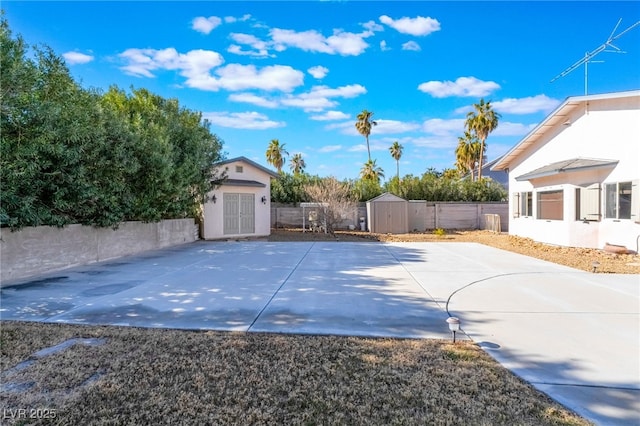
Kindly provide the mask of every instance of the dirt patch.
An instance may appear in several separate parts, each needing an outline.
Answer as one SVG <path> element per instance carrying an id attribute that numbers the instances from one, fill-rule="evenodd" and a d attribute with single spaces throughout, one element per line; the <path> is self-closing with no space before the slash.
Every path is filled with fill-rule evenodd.
<path id="1" fill-rule="evenodd" d="M 596 249 L 576 248 L 555 246 L 537 242 L 530 239 L 501 233 L 499 234 L 488 231 L 450 231 L 440 236 L 433 233 L 381 234 L 357 231 L 337 231 L 335 236 L 322 233 L 303 232 L 299 229 L 278 229 L 273 231 L 268 241 L 342 241 L 357 242 L 372 241 L 395 242 L 474 242 L 497 248 L 522 254 L 543 260 L 587 271 L 592 272 L 594 262 L 598 263 L 596 273 L 603 273 L 640 274 L 640 257 L 636 254 L 615 254 Z"/>
<path id="2" fill-rule="evenodd" d="M 464 424 L 585 425 L 589 423 L 562 407 L 505 369 L 472 343 L 437 340 L 358 338 L 354 337 L 215 332 L 10 322 L 1 322 L 0 335 L 3 369 L 30 358 L 35 351 L 74 339 L 100 339 L 101 345 L 75 344 L 37 359 L 34 363 L 12 373 L 11 382 L 25 384 L 0 392 L 0 403 L 4 408 L 3 424 L 352 424 L 364 425 L 413 424 Z M 42 415 L 35 419 L 17 418 L 19 413 Z"/>

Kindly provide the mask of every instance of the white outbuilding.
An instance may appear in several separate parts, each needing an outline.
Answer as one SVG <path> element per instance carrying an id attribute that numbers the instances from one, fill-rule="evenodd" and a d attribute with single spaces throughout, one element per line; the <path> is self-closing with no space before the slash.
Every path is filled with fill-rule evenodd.
<path id="1" fill-rule="evenodd" d="M 278 178 L 277 173 L 245 157 L 237 157 L 213 165 L 218 171 L 226 173 L 226 178 L 219 187 L 209 193 L 208 202 L 204 204 L 203 218 L 202 237 L 207 240 L 231 238 L 257 237 L 270 235 L 270 185 L 271 179 Z"/>

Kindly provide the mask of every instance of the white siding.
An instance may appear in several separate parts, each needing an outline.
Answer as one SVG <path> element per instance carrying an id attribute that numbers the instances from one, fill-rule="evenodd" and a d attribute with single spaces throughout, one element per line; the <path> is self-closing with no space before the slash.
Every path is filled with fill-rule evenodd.
<path id="1" fill-rule="evenodd" d="M 202 238 L 207 239 L 214 239 L 227 238 L 233 236 L 234 238 L 262 236 L 269 236 L 271 231 L 270 220 L 270 185 L 271 175 L 263 170 L 257 168 L 250 164 L 240 160 L 226 164 L 222 167 L 226 171 L 228 179 L 234 179 L 248 181 L 254 181 L 262 183 L 265 187 L 223 185 L 208 194 L 210 199 L 204 206 L 203 213 L 204 221 Z M 224 202 L 225 194 L 236 194 L 238 198 L 238 209 L 244 205 L 245 210 L 250 204 L 248 200 L 253 196 L 254 211 L 253 209 L 254 226 L 252 230 L 249 221 L 249 213 L 243 213 L 244 222 L 240 223 L 240 219 L 238 215 L 238 222 L 232 226 L 243 227 L 235 234 L 225 234 L 225 221 Z M 242 173 L 236 171 L 236 166 L 242 166 Z M 231 227 L 231 219 L 227 218 L 227 225 Z M 211 201 L 212 195 L 216 195 L 216 202 Z M 265 202 L 261 202 L 264 196 Z"/>
<path id="2" fill-rule="evenodd" d="M 509 232 L 513 234 L 527 237 L 540 241 L 558 245 L 602 248 L 606 242 L 623 245 L 635 250 L 637 237 L 640 233 L 640 190 L 636 188 L 632 198 L 632 218 L 624 220 L 607 219 L 600 216 L 601 221 L 588 221 L 576 220 L 576 205 L 589 210 L 591 215 L 604 213 L 604 195 L 599 195 L 599 213 L 595 207 L 593 196 L 583 197 L 578 205 L 576 201 L 576 188 L 593 188 L 594 183 L 602 188 L 607 183 L 638 181 L 640 175 L 640 95 L 626 98 L 595 100 L 580 104 L 567 119 L 568 124 L 559 124 L 549 129 L 535 144 L 524 151 L 509 164 L 509 188 L 511 195 Z M 534 191 L 534 213 L 538 191 L 564 189 L 564 219 L 560 221 L 549 221 L 518 215 L 520 207 L 516 207 L 513 194 L 529 191 Z M 619 161 L 614 167 L 559 174 L 529 181 L 516 181 L 515 178 L 552 163 L 579 157 Z"/>

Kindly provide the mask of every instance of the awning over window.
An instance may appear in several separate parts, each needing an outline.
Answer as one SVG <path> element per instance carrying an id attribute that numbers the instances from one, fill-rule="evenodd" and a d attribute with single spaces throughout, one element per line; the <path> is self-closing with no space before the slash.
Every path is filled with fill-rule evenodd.
<path id="1" fill-rule="evenodd" d="M 524 181 L 559 174 L 602 168 L 613 167 L 618 163 L 618 160 L 588 159 L 580 158 L 576 158 L 553 163 L 552 163 L 515 178 L 516 181 Z"/>

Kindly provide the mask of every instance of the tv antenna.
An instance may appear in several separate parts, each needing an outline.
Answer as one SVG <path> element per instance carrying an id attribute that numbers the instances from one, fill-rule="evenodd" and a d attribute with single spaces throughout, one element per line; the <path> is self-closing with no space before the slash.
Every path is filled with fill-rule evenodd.
<path id="1" fill-rule="evenodd" d="M 586 52 L 584 57 L 576 62 L 551 80 L 550 82 L 553 82 L 558 79 L 565 76 L 577 68 L 584 64 L 585 68 L 585 81 L 584 85 L 585 89 L 585 95 L 587 95 L 588 87 L 588 63 L 602 62 L 604 61 L 591 61 L 595 56 L 602 52 L 619 53 L 627 53 L 614 45 L 613 42 L 634 28 L 640 25 L 640 21 L 638 21 L 620 33 L 614 36 L 615 33 L 623 19 L 620 18 L 607 40 L 601 45 L 592 51 L 590 52 Z M 607 48 L 611 48 L 614 50 L 607 50 Z"/>

